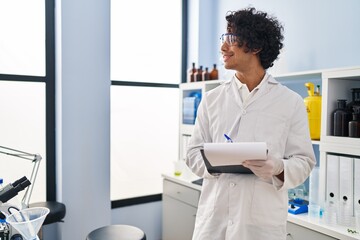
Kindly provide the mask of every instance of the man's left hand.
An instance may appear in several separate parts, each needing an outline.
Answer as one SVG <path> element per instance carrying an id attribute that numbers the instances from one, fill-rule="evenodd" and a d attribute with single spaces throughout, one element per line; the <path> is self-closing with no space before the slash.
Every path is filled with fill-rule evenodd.
<path id="1" fill-rule="evenodd" d="M 243 166 L 250 169 L 256 176 L 265 180 L 269 180 L 270 179 L 274 176 L 278 175 L 282 173 L 284 169 L 284 164 L 282 160 L 280 159 L 275 160 L 273 159 L 269 159 L 265 160 L 247 160 L 243 162 Z"/>

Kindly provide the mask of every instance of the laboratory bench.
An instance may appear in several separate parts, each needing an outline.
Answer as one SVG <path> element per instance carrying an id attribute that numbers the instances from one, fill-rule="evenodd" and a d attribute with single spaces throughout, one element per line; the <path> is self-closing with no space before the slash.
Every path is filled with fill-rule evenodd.
<path id="1" fill-rule="evenodd" d="M 193 174 L 189 170 L 185 170 L 180 176 L 176 176 L 172 173 L 162 174 L 163 180 L 163 240 L 191 240 L 192 234 L 194 228 L 197 206 L 201 190 L 201 185 L 192 183 L 200 178 Z M 302 214 L 289 214 L 287 228 L 288 233 L 287 240 L 330 240 L 334 239 L 351 240 L 360 239 L 360 234 L 356 234 L 348 233 L 347 227 L 341 226 L 330 226 L 320 222 L 313 222 L 308 219 L 307 213 Z"/>

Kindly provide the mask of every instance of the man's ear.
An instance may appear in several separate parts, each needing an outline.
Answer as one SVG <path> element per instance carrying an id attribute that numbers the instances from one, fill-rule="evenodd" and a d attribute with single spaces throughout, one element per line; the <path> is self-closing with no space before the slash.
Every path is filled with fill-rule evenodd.
<path id="1" fill-rule="evenodd" d="M 253 48 L 252 53 L 256 55 L 257 54 L 260 52 L 261 52 L 262 49 L 261 48 L 259 49 L 254 49 Z"/>

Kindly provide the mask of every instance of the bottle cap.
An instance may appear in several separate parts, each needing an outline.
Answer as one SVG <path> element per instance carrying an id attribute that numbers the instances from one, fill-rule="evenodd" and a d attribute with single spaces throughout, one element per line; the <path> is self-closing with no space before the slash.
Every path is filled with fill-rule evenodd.
<path id="1" fill-rule="evenodd" d="M 3 184 L 3 178 L 0 178 L 0 185 Z"/>

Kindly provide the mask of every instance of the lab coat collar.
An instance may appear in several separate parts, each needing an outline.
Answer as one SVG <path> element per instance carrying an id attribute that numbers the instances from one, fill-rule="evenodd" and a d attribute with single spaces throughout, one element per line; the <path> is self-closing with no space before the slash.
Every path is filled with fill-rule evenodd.
<path id="1" fill-rule="evenodd" d="M 271 75 L 266 72 L 263 79 L 262 80 L 258 87 L 259 87 L 257 91 L 258 91 L 249 101 L 246 105 L 246 107 L 248 106 L 257 99 L 261 96 L 265 94 L 270 90 L 269 85 L 270 84 L 278 84 L 278 83 Z M 228 89 L 228 93 L 232 96 L 237 104 L 242 109 L 246 108 L 245 107 L 242 100 L 241 99 L 238 89 L 238 84 L 235 82 L 239 80 L 235 77 L 235 73 L 230 80 L 224 83 L 226 84 Z"/>

